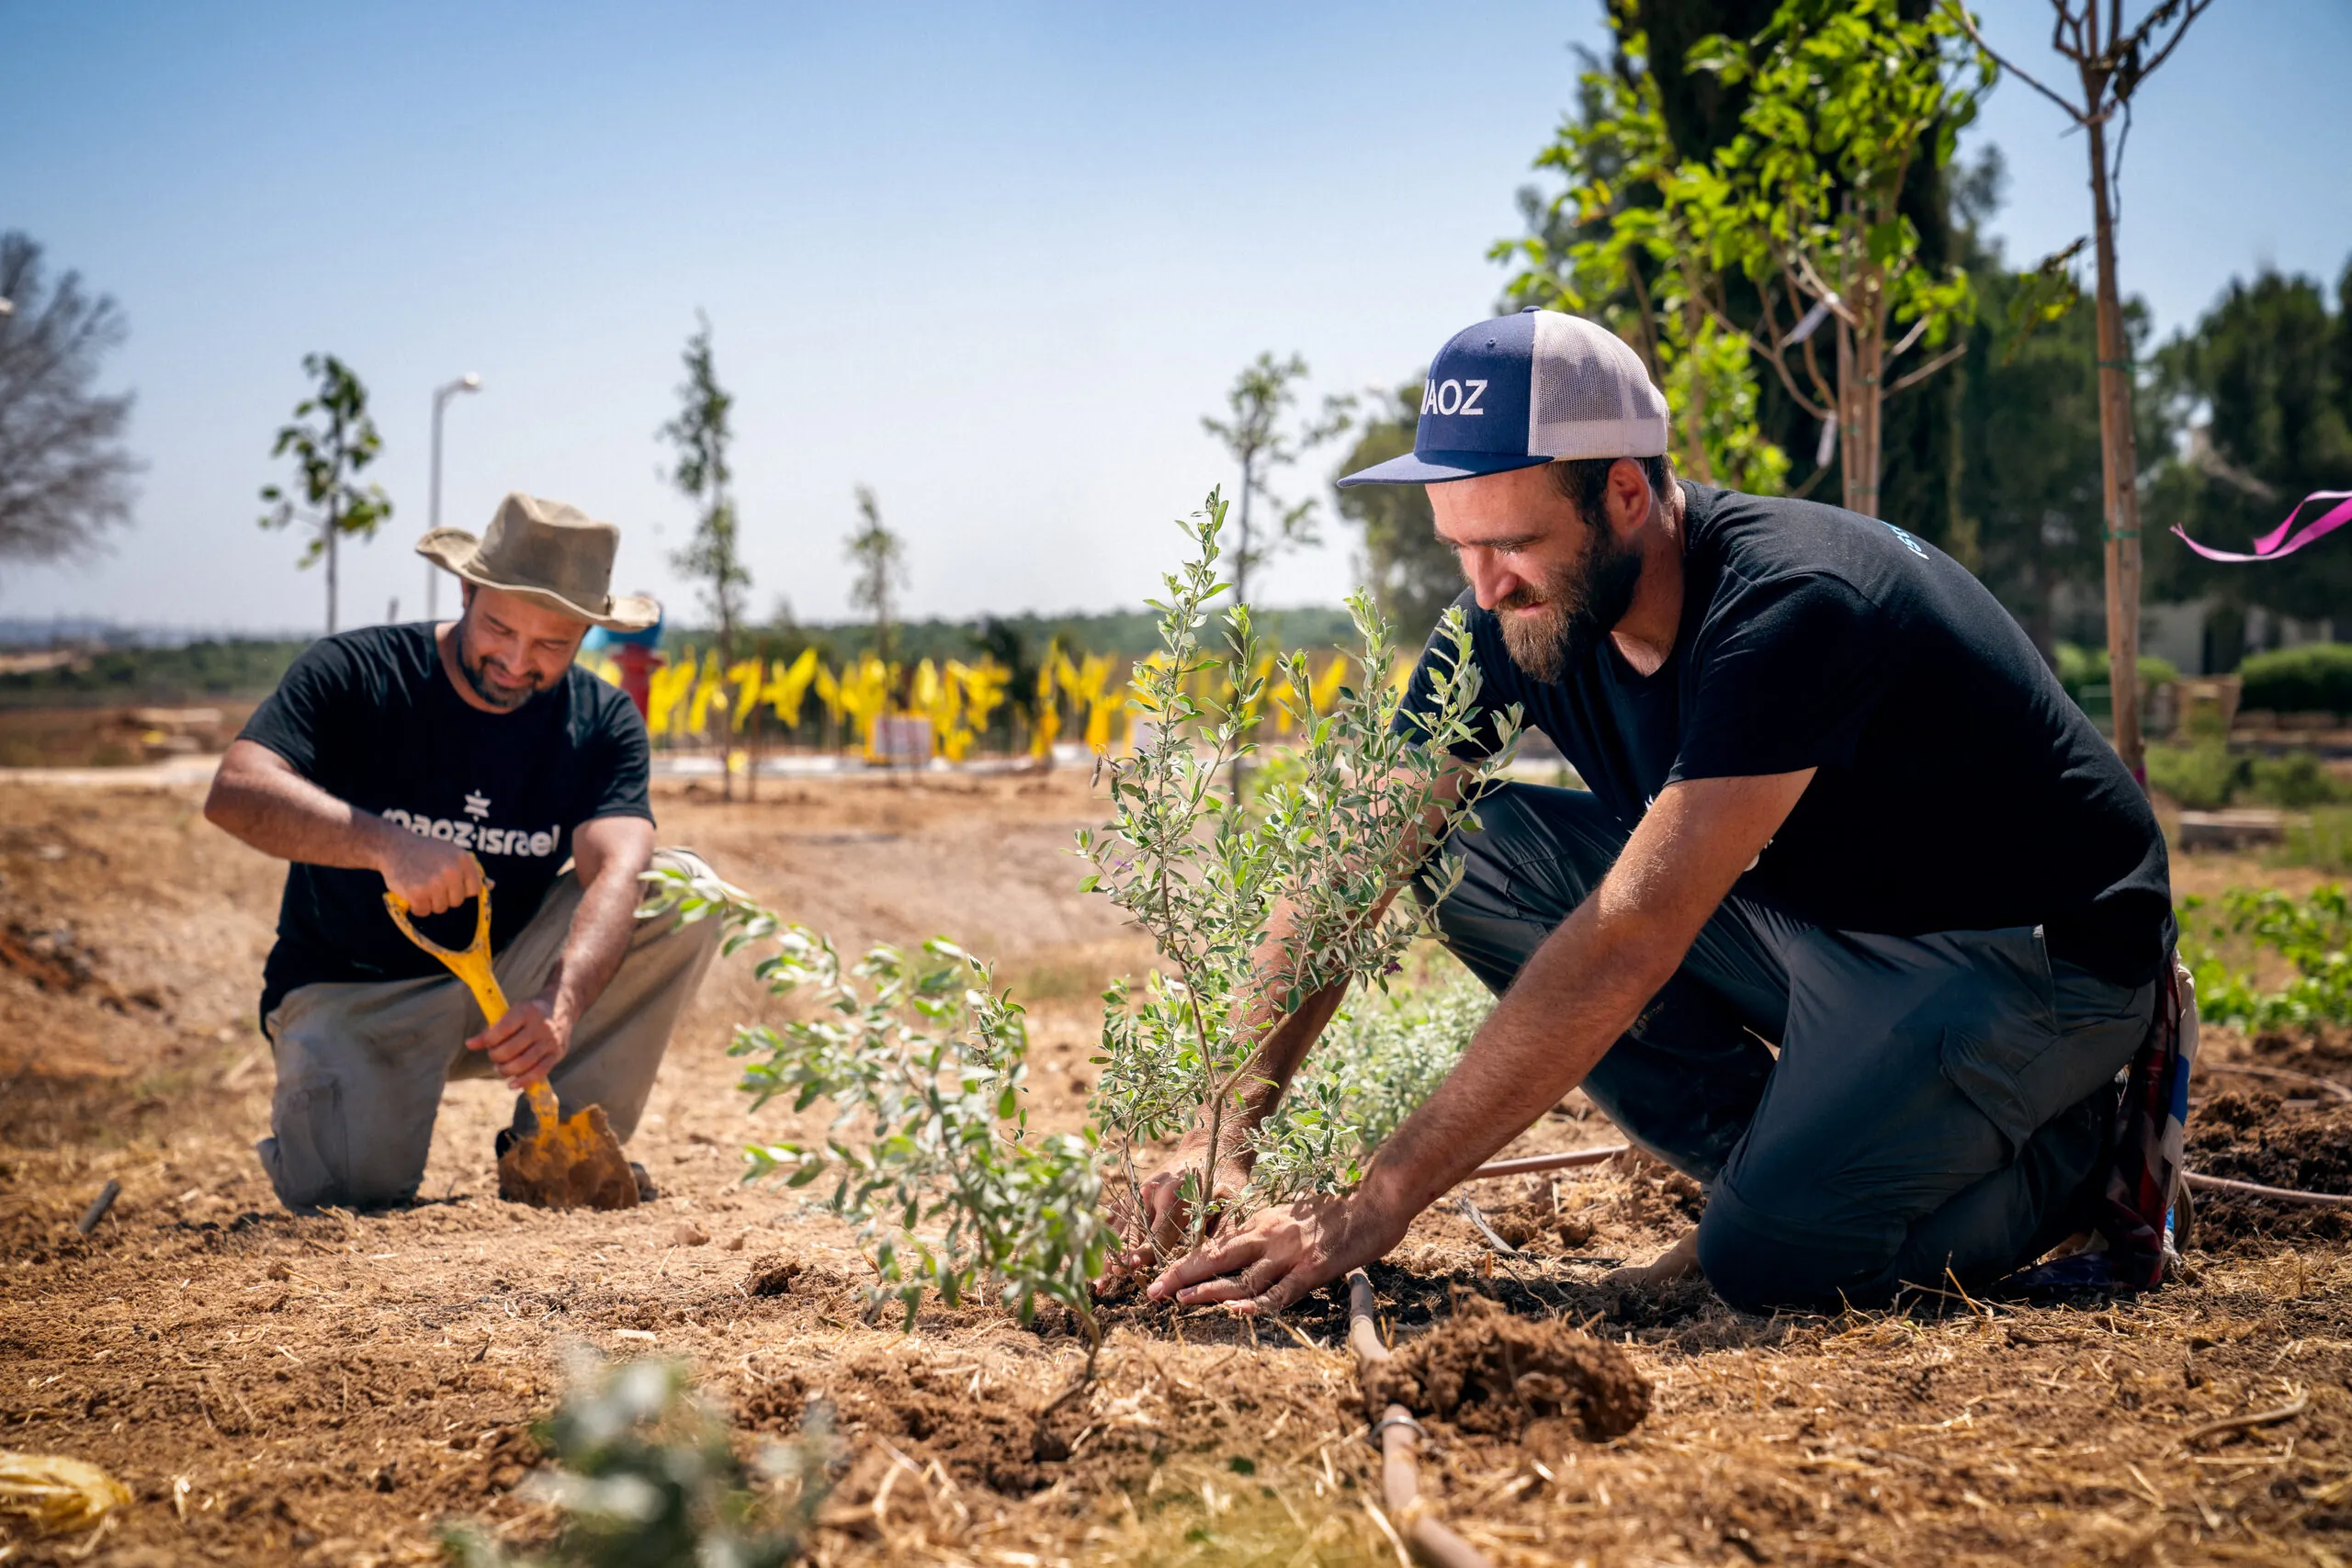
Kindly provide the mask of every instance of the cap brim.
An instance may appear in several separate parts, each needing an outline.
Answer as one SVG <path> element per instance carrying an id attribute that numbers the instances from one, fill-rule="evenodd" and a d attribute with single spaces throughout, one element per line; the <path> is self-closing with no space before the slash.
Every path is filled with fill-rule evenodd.
<path id="1" fill-rule="evenodd" d="M 1367 484 L 1438 483 L 1543 465 L 1554 460 L 1544 456 L 1455 451 L 1410 452 L 1338 479 L 1340 488 Z"/>

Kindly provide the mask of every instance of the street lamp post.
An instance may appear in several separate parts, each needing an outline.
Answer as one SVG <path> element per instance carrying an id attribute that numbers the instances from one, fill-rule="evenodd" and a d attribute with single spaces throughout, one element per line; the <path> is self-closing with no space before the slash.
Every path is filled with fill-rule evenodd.
<path id="1" fill-rule="evenodd" d="M 440 525 L 441 463 L 443 416 L 447 402 L 456 393 L 478 391 L 481 384 L 478 373 L 469 372 L 460 378 L 435 389 L 433 403 L 429 514 L 429 527 L 437 530 Z M 428 564 L 425 600 L 426 621 L 431 622 L 437 620 L 436 605 L 438 568 Z"/>

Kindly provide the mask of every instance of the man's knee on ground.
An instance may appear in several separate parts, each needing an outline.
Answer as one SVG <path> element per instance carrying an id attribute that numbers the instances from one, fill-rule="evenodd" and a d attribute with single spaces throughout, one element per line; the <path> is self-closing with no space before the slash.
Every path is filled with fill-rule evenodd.
<path id="1" fill-rule="evenodd" d="M 304 1215 L 330 1207 L 361 1211 L 400 1206 L 413 1201 L 421 1185 L 422 1173 L 405 1177 L 381 1172 L 336 1172 L 313 1159 L 306 1159 L 289 1151 L 285 1142 L 275 1136 L 258 1145 L 262 1163 L 281 1204 L 291 1213 Z"/>
<path id="2" fill-rule="evenodd" d="M 1725 1201 L 1719 1185 L 1699 1226 L 1697 1250 L 1700 1269 L 1713 1289 L 1728 1304 L 1746 1313 L 1768 1314 L 1777 1310 L 1830 1311 L 1882 1304 L 1875 1280 L 1894 1254 L 1875 1258 L 1864 1245 L 1794 1241 L 1769 1232 Z"/>

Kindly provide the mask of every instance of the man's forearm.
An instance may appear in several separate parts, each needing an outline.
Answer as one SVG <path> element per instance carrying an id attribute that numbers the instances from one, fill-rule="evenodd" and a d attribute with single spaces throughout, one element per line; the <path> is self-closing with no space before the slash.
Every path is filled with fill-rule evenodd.
<path id="1" fill-rule="evenodd" d="M 608 864 L 584 886 L 563 950 L 547 984 L 555 1013 L 567 1027 L 576 1024 L 616 974 L 633 937 L 639 893 L 638 873 L 643 869 Z"/>
<path id="2" fill-rule="evenodd" d="M 1558 1102 L 1609 1050 L 1672 974 L 1686 946 L 1634 914 L 1605 914 L 1588 901 L 1539 947 L 1438 1090 L 1398 1130 L 1374 1157 L 1364 1184 L 1411 1214 L 1425 1208 Z"/>
<path id="3" fill-rule="evenodd" d="M 311 864 L 352 869 L 380 870 L 389 836 L 405 831 L 375 814 L 350 805 L 286 767 L 269 764 L 238 766 L 234 758 L 225 761 L 212 785 L 204 809 L 207 818 L 251 846 L 277 858 Z"/>

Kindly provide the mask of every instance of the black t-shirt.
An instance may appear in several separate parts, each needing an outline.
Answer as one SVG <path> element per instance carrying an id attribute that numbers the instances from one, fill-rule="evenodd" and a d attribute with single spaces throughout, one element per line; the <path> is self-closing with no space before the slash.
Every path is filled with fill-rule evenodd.
<path id="1" fill-rule="evenodd" d="M 492 945 L 502 952 L 529 920 L 571 854 L 571 829 L 595 818 L 652 815 L 649 800 L 650 744 L 643 724 L 626 694 L 574 665 L 560 682 L 508 714 L 484 712 L 461 699 L 442 665 L 432 625 L 421 623 L 346 632 L 311 644 L 239 736 L 267 748 L 327 793 L 421 835 L 441 838 L 475 852 L 493 884 Z M 384 881 L 376 872 L 295 863 L 289 867 L 261 1005 L 264 1021 L 291 989 L 317 982 L 399 980 L 447 973 L 399 931 L 383 906 Z M 458 949 L 471 941 L 477 913 L 472 903 L 418 924 L 421 932 Z"/>
<path id="2" fill-rule="evenodd" d="M 1735 891 L 1814 925 L 1894 935 L 2042 924 L 2051 952 L 2118 984 L 2140 986 L 2156 975 L 2173 934 L 2165 846 L 2150 807 L 2111 748 L 2070 699 L 2014 620 L 1967 570 L 1897 526 L 1823 504 L 1757 497 L 1686 483 L 1685 601 L 1674 649 L 1655 674 L 1640 676 L 1608 640 L 1555 682 L 1536 682 L 1510 661 L 1498 620 L 1464 594 L 1487 715 L 1512 705 L 1554 740 L 1601 803 L 1631 830 L 1660 789 L 1676 781 L 1819 770 L 1787 820 Z M 1431 655 L 1425 650 L 1399 728 L 1430 705 Z"/>

